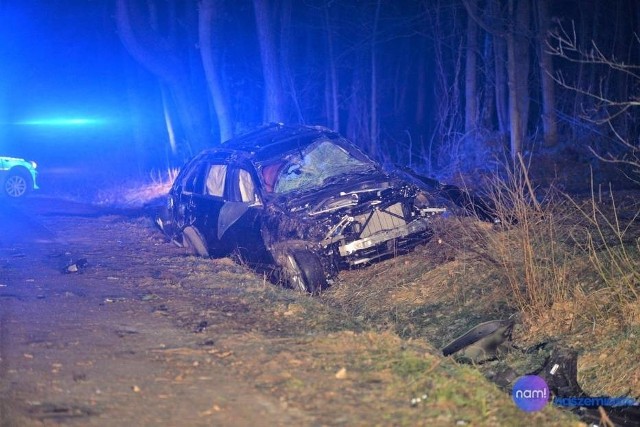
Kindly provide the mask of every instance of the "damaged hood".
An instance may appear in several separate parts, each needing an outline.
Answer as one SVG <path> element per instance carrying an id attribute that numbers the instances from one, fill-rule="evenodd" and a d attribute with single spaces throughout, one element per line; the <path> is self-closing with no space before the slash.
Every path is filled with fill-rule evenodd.
<path id="1" fill-rule="evenodd" d="M 382 173 L 357 174 L 341 176 L 339 180 L 334 181 L 324 187 L 299 193 L 291 193 L 280 197 L 275 201 L 285 212 L 298 216 L 318 217 L 340 210 L 358 205 L 362 202 L 388 197 L 399 184 L 390 177 Z"/>

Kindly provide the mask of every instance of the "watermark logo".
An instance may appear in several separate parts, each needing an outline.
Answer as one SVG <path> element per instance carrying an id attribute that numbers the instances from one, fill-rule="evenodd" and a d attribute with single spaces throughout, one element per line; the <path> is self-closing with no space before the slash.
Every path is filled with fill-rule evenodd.
<path id="1" fill-rule="evenodd" d="M 626 396 L 615 397 L 605 396 L 576 396 L 572 397 L 553 397 L 553 404 L 557 406 L 568 407 L 583 407 L 596 408 L 600 406 L 607 407 L 617 407 L 636 406 L 640 406 L 640 402 L 633 398 Z"/>
<path id="2" fill-rule="evenodd" d="M 533 412 L 543 409 L 550 399 L 549 389 L 547 384 L 543 378 L 535 375 L 528 375 L 519 378 L 515 383 L 512 390 L 512 397 L 516 405 L 522 410 L 528 412 Z"/>

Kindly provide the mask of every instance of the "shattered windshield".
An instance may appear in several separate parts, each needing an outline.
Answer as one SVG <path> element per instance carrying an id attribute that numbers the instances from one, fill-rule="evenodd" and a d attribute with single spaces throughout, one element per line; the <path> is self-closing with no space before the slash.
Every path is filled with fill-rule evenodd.
<path id="1" fill-rule="evenodd" d="M 366 159 L 358 159 L 338 145 L 326 140 L 311 146 L 311 149 L 301 154 L 294 154 L 288 157 L 285 162 L 270 166 L 264 169 L 263 174 L 268 187 L 274 192 L 280 194 L 295 191 L 308 190 L 321 187 L 329 183 L 333 178 L 350 173 L 359 173 L 374 170 L 374 165 Z M 271 177 L 267 176 L 269 168 L 274 169 L 275 166 L 279 170 Z"/>

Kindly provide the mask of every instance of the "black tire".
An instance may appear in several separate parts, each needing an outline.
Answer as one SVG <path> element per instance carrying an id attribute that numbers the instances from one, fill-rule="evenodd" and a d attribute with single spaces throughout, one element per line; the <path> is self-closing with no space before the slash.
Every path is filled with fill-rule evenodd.
<path id="1" fill-rule="evenodd" d="M 299 249 L 292 249 L 284 253 L 281 266 L 284 274 L 284 279 L 287 285 L 296 290 L 313 294 L 317 294 L 328 286 L 326 275 L 319 257 L 315 254 L 307 250 Z"/>
<path id="2" fill-rule="evenodd" d="M 183 245 L 187 250 L 189 254 L 196 255 L 203 257 L 209 257 L 209 253 L 204 239 L 199 231 L 195 228 L 191 226 L 188 226 L 183 229 L 182 233 L 182 237 Z"/>
<path id="3" fill-rule="evenodd" d="M 10 172 L 6 178 L 3 184 L 3 191 L 8 197 L 17 199 L 26 196 L 31 190 L 32 185 L 30 177 L 27 174 L 19 172 Z"/>

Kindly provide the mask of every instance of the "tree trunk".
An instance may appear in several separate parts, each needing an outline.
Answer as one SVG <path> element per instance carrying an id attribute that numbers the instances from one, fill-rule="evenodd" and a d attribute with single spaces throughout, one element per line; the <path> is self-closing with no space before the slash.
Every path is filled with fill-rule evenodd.
<path id="1" fill-rule="evenodd" d="M 328 3 L 324 3 L 324 16 L 325 32 L 327 36 L 327 51 L 328 57 L 326 63 L 327 71 L 326 86 L 327 88 L 325 97 L 327 104 L 327 115 L 329 123 L 329 127 L 336 131 L 340 131 L 338 92 L 338 83 L 333 42 L 333 33 L 330 19 Z"/>
<path id="2" fill-rule="evenodd" d="M 169 145 L 171 152 L 174 156 L 178 154 L 178 147 L 177 145 L 174 127 L 173 118 L 169 104 L 166 87 L 165 89 L 161 83 L 160 87 L 162 100 L 163 110 L 163 115 L 168 135 L 169 141 Z"/>
<path id="3" fill-rule="evenodd" d="M 478 28 L 477 24 L 469 13 L 467 19 L 465 59 L 465 126 L 464 131 L 462 159 L 468 168 L 476 165 L 477 160 L 476 155 L 477 147 L 477 143 L 475 136 L 478 124 L 478 101 L 477 72 L 477 57 L 478 45 L 477 40 Z M 468 0 L 468 6 L 471 10 L 475 11 L 477 7 L 477 0 Z"/>
<path id="4" fill-rule="evenodd" d="M 517 0 L 517 4 L 515 12 L 515 28 L 513 29 L 514 45 L 514 59 L 516 90 L 516 101 L 518 104 L 519 128 L 520 132 L 520 150 L 527 134 L 527 128 L 529 113 L 530 100 L 529 85 L 530 53 L 529 44 L 530 40 L 529 36 L 531 9 L 530 4 L 530 0 Z"/>
<path id="5" fill-rule="evenodd" d="M 346 129 L 347 137 L 353 141 L 365 141 L 359 145 L 363 149 L 372 156 L 376 154 L 369 151 L 371 146 L 367 142 L 366 136 L 371 135 L 371 130 L 368 128 L 370 123 L 370 106 L 367 100 L 367 81 L 366 70 L 367 58 L 365 58 L 364 53 L 361 55 L 356 53 L 354 61 L 355 65 L 352 71 L 352 81 L 349 95 L 348 96 L 349 102 Z"/>
<path id="6" fill-rule="evenodd" d="M 554 70 L 551 55 L 547 52 L 546 45 L 549 29 L 549 21 L 547 0 L 537 0 L 538 29 L 539 31 L 538 38 L 538 48 L 540 59 L 540 75 L 542 90 L 542 101 L 543 113 L 542 117 L 544 134 L 544 143 L 546 147 L 552 147 L 556 145 L 558 140 L 557 127 L 557 120 L 555 108 L 555 90 L 554 81 L 552 77 Z"/>
<path id="7" fill-rule="evenodd" d="M 613 26 L 614 30 L 614 37 L 613 41 L 612 54 L 618 62 L 629 64 L 634 63 L 629 46 L 633 43 L 632 39 L 638 35 L 633 36 L 634 32 L 628 15 L 630 12 L 625 2 L 618 2 L 616 6 L 616 20 Z M 634 86 L 634 83 L 628 74 L 622 74 L 614 72 L 608 80 L 613 82 L 610 89 L 613 93 L 608 96 L 611 99 L 617 99 L 626 100 L 634 97 L 629 92 L 629 88 Z M 622 135 L 629 135 L 630 125 L 630 115 L 626 114 L 620 114 L 613 121 L 616 132 Z"/>
<path id="8" fill-rule="evenodd" d="M 522 139 L 521 120 L 519 112 L 518 94 L 517 87 L 518 73 L 516 61 L 516 44 L 514 32 L 514 28 L 515 24 L 512 18 L 509 25 L 510 27 L 507 33 L 507 50 L 508 62 L 507 60 L 508 78 L 509 106 L 510 140 L 510 152 L 511 156 L 514 161 L 522 150 Z M 514 4 L 514 0 L 508 0 L 508 16 L 513 18 Z"/>
<path id="9" fill-rule="evenodd" d="M 476 23 L 472 17 L 468 15 L 467 20 L 467 27 L 466 34 L 467 38 L 466 53 L 465 76 L 465 135 L 473 141 L 473 135 L 477 129 L 478 113 L 478 105 L 477 98 L 478 94 L 477 83 L 477 57 L 478 45 L 477 40 L 478 28 Z M 477 6 L 477 0 L 469 0 L 472 10 L 476 10 Z"/>
<path id="10" fill-rule="evenodd" d="M 376 57 L 377 41 L 377 29 L 379 20 L 381 4 L 381 0 L 377 0 L 375 13 L 374 17 L 372 37 L 371 48 L 371 91 L 370 114 L 370 148 L 369 152 L 373 154 L 378 152 L 378 134 L 379 128 L 377 112 L 378 112 L 377 99 L 377 61 Z"/>
<path id="11" fill-rule="evenodd" d="M 579 17 L 577 37 L 576 42 L 582 45 L 586 41 L 591 40 L 590 34 L 587 34 L 587 28 L 591 28 L 593 24 L 591 21 L 591 13 L 598 13 L 592 9 L 599 3 L 595 1 L 595 5 L 589 5 L 589 10 L 585 11 L 582 3 L 578 4 Z M 588 80 L 586 66 L 580 62 L 574 66 L 578 69 L 574 72 L 576 87 L 584 87 L 585 83 L 585 80 Z M 573 116 L 580 117 L 583 113 L 582 109 L 583 107 L 584 95 L 578 91 L 573 94 Z M 572 138 L 575 140 L 579 138 L 579 127 L 574 125 L 575 126 L 571 126 Z"/>
<path id="12" fill-rule="evenodd" d="M 419 51 L 417 80 L 416 85 L 416 95 L 415 122 L 417 127 L 420 131 L 421 134 L 424 129 L 425 125 L 425 118 L 426 112 L 425 112 L 427 88 L 426 75 L 427 72 L 426 67 L 426 50 L 424 47 L 424 39 L 422 39 L 420 44 L 421 48 Z"/>
<path id="13" fill-rule="evenodd" d="M 505 138 L 509 131 L 510 126 L 509 123 L 508 85 L 507 70 L 507 47 L 504 34 L 499 34 L 494 32 L 492 36 L 494 56 L 495 99 L 496 113 L 498 124 L 498 128 L 501 138 Z M 497 20 L 500 13 L 499 4 L 499 0 L 490 0 L 490 13 Z"/>
<path id="14" fill-rule="evenodd" d="M 286 120 L 284 98 L 279 61 L 279 57 L 277 52 L 272 19 L 270 11 L 270 2 L 266 0 L 253 0 L 260 50 L 265 88 L 264 110 L 263 114 L 265 122 L 282 122 Z"/>
<path id="15" fill-rule="evenodd" d="M 289 58 L 290 58 L 291 26 L 292 5 L 290 0 L 281 0 L 280 5 L 280 26 L 279 59 L 283 88 L 283 95 L 284 99 L 290 99 L 290 104 L 294 110 L 293 112 L 299 123 L 305 122 L 291 66 Z"/>
<path id="16" fill-rule="evenodd" d="M 209 144 L 209 129 L 206 114 L 206 108 L 202 108 L 193 93 L 189 90 L 190 86 L 189 75 L 185 66 L 170 40 L 163 39 L 152 27 L 149 22 L 143 22 L 134 19 L 140 19 L 141 11 L 133 18 L 129 3 L 125 0 L 116 0 L 115 17 L 119 38 L 131 56 L 166 84 L 172 96 L 184 136 L 191 150 L 200 150 Z"/>
<path id="17" fill-rule="evenodd" d="M 217 47 L 221 40 L 215 38 L 213 29 L 216 24 L 217 13 L 222 3 L 218 0 L 200 0 L 199 7 L 199 38 L 200 52 L 208 87 L 213 104 L 218 123 L 220 135 L 220 141 L 223 142 L 229 139 L 233 136 L 233 126 L 230 111 L 225 93 L 224 93 L 222 80 L 218 71 L 220 68 L 218 61 L 219 55 Z"/>
<path id="18" fill-rule="evenodd" d="M 493 40 L 491 33 L 482 34 L 483 41 L 482 62 L 484 69 L 483 88 L 479 110 L 478 127 L 486 129 L 490 129 L 494 127 L 494 120 L 496 108 L 495 103 L 495 93 L 493 76 L 495 76 L 494 51 Z"/>

